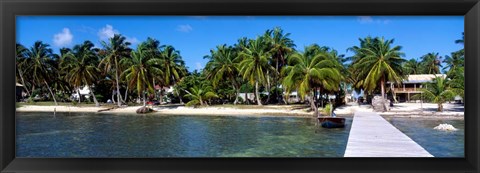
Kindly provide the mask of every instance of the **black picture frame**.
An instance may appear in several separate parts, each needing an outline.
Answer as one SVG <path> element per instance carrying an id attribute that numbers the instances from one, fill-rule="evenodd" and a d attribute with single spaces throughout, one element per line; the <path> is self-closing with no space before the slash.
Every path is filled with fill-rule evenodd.
<path id="1" fill-rule="evenodd" d="M 479 159 L 479 145 L 478 140 L 480 136 L 479 127 L 479 88 L 480 74 L 478 70 L 480 54 L 480 4 L 478 0 L 227 0 L 139 0 L 69 0 L 65 1 L 57 0 L 0 0 L 1 29 L 0 34 L 1 41 L 0 52 L 0 127 L 0 169 L 2 173 L 19 172 L 144 172 L 301 172 L 434 172 L 478 172 L 480 164 Z M 15 19 L 16 15 L 465 15 L 465 21 L 466 82 L 465 115 L 465 158 L 242 158 L 206 158 L 115 159 L 45 159 L 15 158 L 15 47 Z"/>

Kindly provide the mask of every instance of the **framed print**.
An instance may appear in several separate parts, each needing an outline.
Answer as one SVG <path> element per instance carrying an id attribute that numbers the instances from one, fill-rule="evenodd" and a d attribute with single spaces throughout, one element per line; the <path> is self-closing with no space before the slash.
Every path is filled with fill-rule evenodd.
<path id="1" fill-rule="evenodd" d="M 476 0 L 458 2 L 450 0 L 434 1 L 274 1 L 116 1 L 18 1 L 1 1 L 1 88 L 0 97 L 1 123 L 0 162 L 2 172 L 330 172 L 478 172 L 478 94 L 478 78 L 479 4 Z"/>

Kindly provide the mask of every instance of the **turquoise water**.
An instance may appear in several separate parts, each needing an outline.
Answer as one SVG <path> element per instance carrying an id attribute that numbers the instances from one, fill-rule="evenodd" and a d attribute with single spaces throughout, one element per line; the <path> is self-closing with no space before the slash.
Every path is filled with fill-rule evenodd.
<path id="1" fill-rule="evenodd" d="M 436 157 L 464 157 L 464 140 L 465 142 L 464 133 L 465 126 L 464 120 L 452 120 L 430 119 L 408 118 L 386 118 L 389 122 L 416 142 L 420 145 L 430 153 Z M 456 131 L 443 131 L 432 129 L 440 124 L 445 124 L 443 123 L 447 123 L 452 125 L 459 130 Z"/>
<path id="2" fill-rule="evenodd" d="M 313 118 L 285 117 L 256 117 L 234 116 L 183 116 L 137 115 L 78 113 L 67 114 L 57 113 L 56 117 L 49 113 L 17 113 L 16 121 L 16 151 L 17 157 L 98 157 L 102 158 L 163 157 L 343 157 L 352 120 L 348 117 L 346 128 L 338 129 L 327 129 L 316 126 Z"/>

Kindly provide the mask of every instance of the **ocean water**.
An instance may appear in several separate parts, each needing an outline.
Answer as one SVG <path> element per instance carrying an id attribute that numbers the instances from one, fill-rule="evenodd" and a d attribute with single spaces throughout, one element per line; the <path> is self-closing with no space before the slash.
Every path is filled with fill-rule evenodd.
<path id="1" fill-rule="evenodd" d="M 347 118 L 346 127 L 337 129 L 327 129 L 317 126 L 315 118 L 287 117 L 210 116 L 148 115 L 142 115 L 82 113 L 59 113 L 55 116 L 50 113 L 42 113 L 38 112 L 28 113 L 17 113 L 16 120 L 16 157 L 51 158 L 151 158 L 178 157 L 343 157 L 347 142 L 352 118 Z"/>
<path id="2" fill-rule="evenodd" d="M 436 157 L 464 157 L 464 144 L 465 139 L 464 135 L 465 129 L 465 125 L 464 120 L 433 119 L 419 118 L 386 118 L 389 122 L 416 142 L 420 145 L 430 153 Z M 445 123 L 450 124 L 459 130 L 456 131 L 447 131 L 435 130 L 434 127 Z"/>

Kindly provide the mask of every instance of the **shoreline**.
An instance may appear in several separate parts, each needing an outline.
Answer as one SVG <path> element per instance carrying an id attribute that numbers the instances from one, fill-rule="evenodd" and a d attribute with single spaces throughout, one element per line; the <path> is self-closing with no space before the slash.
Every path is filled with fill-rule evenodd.
<path id="1" fill-rule="evenodd" d="M 156 111 L 146 115 L 194 115 L 217 116 L 252 116 L 275 117 L 302 117 L 309 118 L 314 117 L 312 112 L 307 112 L 307 109 L 301 105 L 273 105 L 259 106 L 253 105 L 249 106 L 245 106 L 217 105 L 207 107 L 197 108 L 188 107 L 177 105 L 164 105 L 152 107 Z M 411 103 L 401 103 L 395 105 L 389 112 L 377 112 L 383 117 L 423 118 L 448 119 L 464 119 L 463 106 L 452 104 L 444 104 L 445 112 L 436 112 L 435 109 L 436 104 L 428 104 L 424 103 L 420 109 L 418 105 Z M 16 109 L 17 112 L 54 112 L 54 109 L 56 112 L 89 113 L 95 113 L 136 114 L 136 110 L 143 106 L 134 106 L 122 107 L 100 112 L 98 111 L 112 108 L 112 106 L 102 106 L 98 107 L 92 106 L 51 106 L 29 105 L 25 105 Z M 371 105 L 346 104 L 335 109 L 335 112 L 338 117 L 353 117 L 353 112 L 360 111 L 372 112 Z"/>

